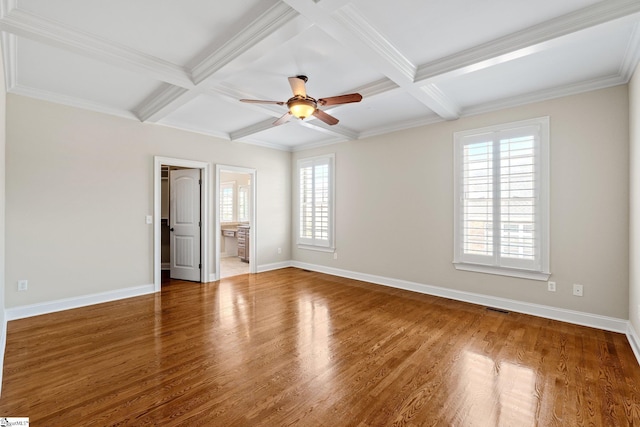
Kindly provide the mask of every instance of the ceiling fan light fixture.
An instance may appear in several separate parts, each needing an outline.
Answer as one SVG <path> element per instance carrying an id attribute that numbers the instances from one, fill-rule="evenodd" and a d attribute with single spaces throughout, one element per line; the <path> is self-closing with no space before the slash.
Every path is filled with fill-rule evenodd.
<path id="1" fill-rule="evenodd" d="M 302 119 L 306 118 L 312 115 L 315 111 L 317 107 L 316 101 L 311 99 L 305 98 L 294 98 L 287 102 L 290 113 L 297 118 Z"/>

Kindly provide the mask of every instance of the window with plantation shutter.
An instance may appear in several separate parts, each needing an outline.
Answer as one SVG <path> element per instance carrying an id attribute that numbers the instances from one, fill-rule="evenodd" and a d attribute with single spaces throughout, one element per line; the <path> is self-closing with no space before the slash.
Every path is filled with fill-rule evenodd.
<path id="1" fill-rule="evenodd" d="M 220 211 L 220 222 L 234 222 L 234 194 L 235 182 L 225 182 L 221 184 Z"/>
<path id="2" fill-rule="evenodd" d="M 334 155 L 324 156 L 298 160 L 299 211 L 298 244 L 302 247 L 306 247 L 311 249 L 332 250 L 333 246 L 333 172 Z"/>
<path id="3" fill-rule="evenodd" d="M 545 117 L 476 130 L 459 132 L 454 135 L 455 151 L 454 190 L 455 194 L 454 219 L 454 264 L 458 269 L 544 280 L 549 277 L 549 242 L 548 171 L 549 119 Z"/>
<path id="4" fill-rule="evenodd" d="M 237 203 L 238 217 L 238 222 L 249 222 L 250 210 L 249 203 L 250 187 L 249 185 L 238 185 L 238 199 Z"/>

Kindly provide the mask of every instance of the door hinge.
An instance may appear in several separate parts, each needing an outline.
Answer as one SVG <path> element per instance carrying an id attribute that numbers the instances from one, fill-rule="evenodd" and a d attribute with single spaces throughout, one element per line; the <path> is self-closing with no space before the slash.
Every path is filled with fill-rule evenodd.
<path id="1" fill-rule="evenodd" d="M 199 185 L 203 184 L 202 183 L 202 181 L 200 178 L 199 180 Z"/>
<path id="2" fill-rule="evenodd" d="M 201 221 L 199 221 L 199 227 L 201 227 Z"/>
<path id="3" fill-rule="evenodd" d="M 199 264 L 199 269 L 201 269 L 201 264 Z"/>

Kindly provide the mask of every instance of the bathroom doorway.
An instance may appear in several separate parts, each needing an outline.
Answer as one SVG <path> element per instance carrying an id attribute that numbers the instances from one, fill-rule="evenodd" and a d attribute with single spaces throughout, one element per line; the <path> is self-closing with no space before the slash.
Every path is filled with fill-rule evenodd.
<path id="1" fill-rule="evenodd" d="M 251 169 L 218 165 L 217 170 L 217 195 L 216 199 L 217 225 L 217 245 L 216 255 L 217 275 L 219 279 L 245 274 L 255 273 L 255 248 L 256 244 L 255 235 L 255 171 Z"/>

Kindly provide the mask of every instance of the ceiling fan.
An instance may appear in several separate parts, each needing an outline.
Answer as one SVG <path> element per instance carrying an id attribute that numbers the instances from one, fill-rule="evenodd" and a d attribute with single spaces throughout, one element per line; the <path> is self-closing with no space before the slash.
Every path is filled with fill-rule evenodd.
<path id="1" fill-rule="evenodd" d="M 262 100 L 240 99 L 241 102 L 252 103 L 287 105 L 289 111 L 279 118 L 273 124 L 277 126 L 287 122 L 292 116 L 300 119 L 304 119 L 312 115 L 329 125 L 333 125 L 338 124 L 339 120 L 318 108 L 318 106 L 326 106 L 358 102 L 362 101 L 362 95 L 355 93 L 330 97 L 326 98 L 314 99 L 306 94 L 305 84 L 308 80 L 307 76 L 301 75 L 288 78 L 294 96 L 286 101 L 274 101 Z"/>

